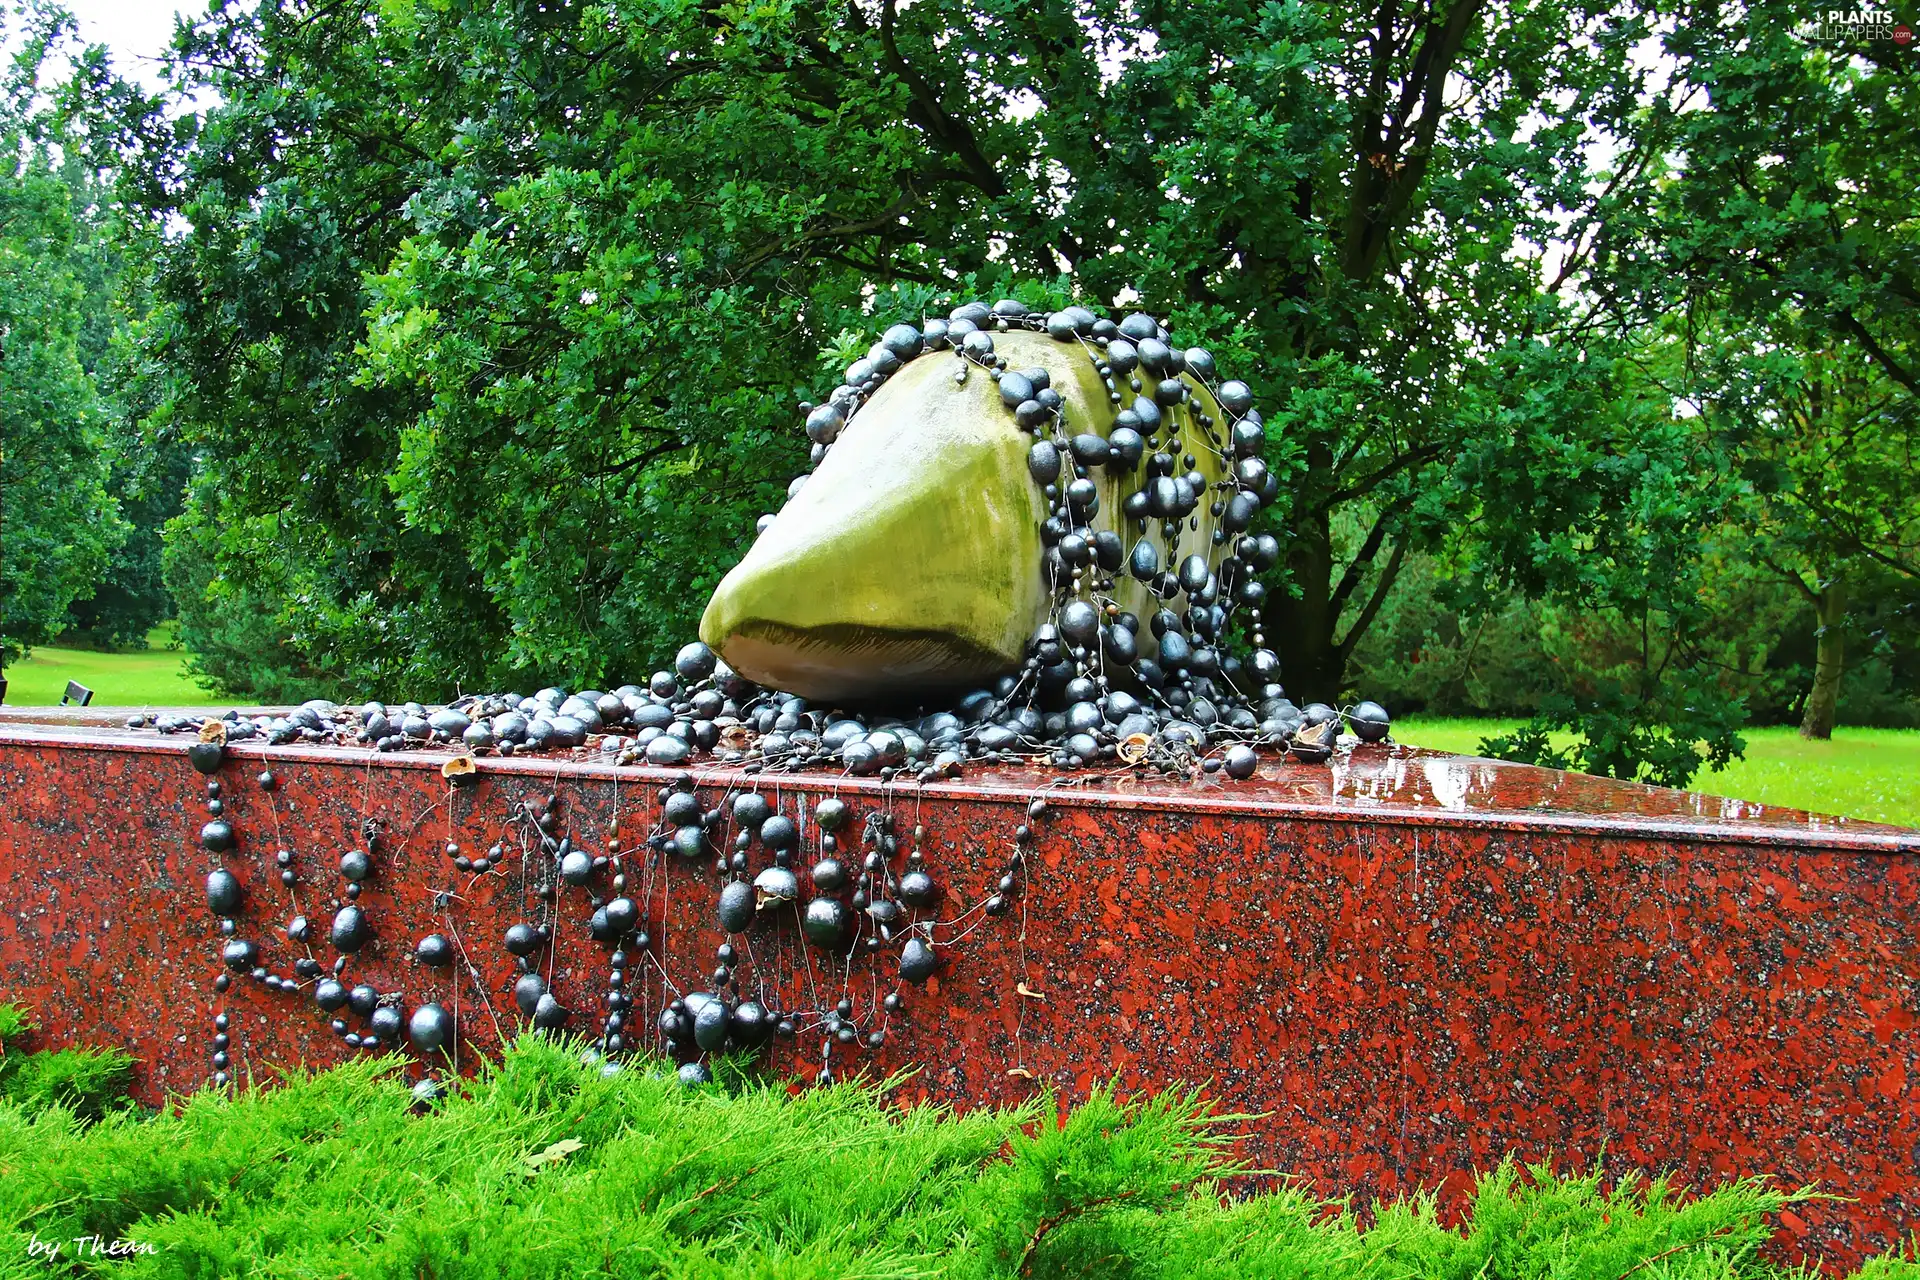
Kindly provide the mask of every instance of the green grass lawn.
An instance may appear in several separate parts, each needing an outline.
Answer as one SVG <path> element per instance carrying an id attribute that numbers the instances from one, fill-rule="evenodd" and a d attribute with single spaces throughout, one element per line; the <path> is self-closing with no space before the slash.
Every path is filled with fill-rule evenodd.
<path id="1" fill-rule="evenodd" d="M 1720 772 L 1697 775 L 1692 786 L 1698 790 L 1771 804 L 1920 827 L 1920 731 L 1840 728 L 1831 742 L 1804 742 L 1791 727 L 1748 728 L 1746 757 Z M 160 649 L 125 654 L 43 647 L 5 673 L 9 681 L 7 706 L 57 705 L 69 679 L 95 689 L 95 706 L 226 705 L 188 678 L 184 651 Z M 1520 722 L 1500 719 L 1415 719 L 1396 724 L 1395 737 L 1410 744 L 1472 754 L 1481 739 L 1509 730 Z"/>
<path id="2" fill-rule="evenodd" d="M 1691 784 L 1695 790 L 1782 806 L 1920 827 L 1920 731 L 1840 727 L 1831 742 L 1806 741 L 1791 727 L 1746 728 L 1746 756 L 1719 773 L 1698 773 Z M 1495 719 L 1415 719 L 1395 724 L 1394 737 L 1408 744 L 1473 754 L 1480 740 L 1516 727 L 1520 721 Z"/>
<path id="3" fill-rule="evenodd" d="M 8 706 L 44 706 L 58 704 L 70 679 L 94 690 L 93 706 L 214 706 L 222 701 L 200 687 L 185 673 L 186 653 L 180 650 L 153 649 L 138 652 L 116 653 L 40 646 L 24 661 L 6 668 Z"/>

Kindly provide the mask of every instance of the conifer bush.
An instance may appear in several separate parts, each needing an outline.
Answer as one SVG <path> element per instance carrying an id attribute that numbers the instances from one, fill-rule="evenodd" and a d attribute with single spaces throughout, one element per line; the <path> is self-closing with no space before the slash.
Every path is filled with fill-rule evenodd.
<path id="1" fill-rule="evenodd" d="M 56 1105 L 65 1108 L 79 1122 L 95 1118 L 108 1108 L 123 1105 L 132 1064 L 130 1056 L 118 1049 L 71 1048 L 55 1051 L 22 1052 L 23 1042 L 35 1026 L 27 1012 L 15 1004 L 0 1004 L 0 1102 L 34 1110 Z"/>
<path id="2" fill-rule="evenodd" d="M 1125 1277 L 1129 1280 L 1211 1280 L 1215 1277 L 1563 1278 L 1777 1277 L 1793 1273 L 1763 1255 L 1779 1211 L 1811 1194 L 1743 1180 L 1691 1198 L 1660 1182 L 1604 1187 L 1597 1176 L 1563 1177 L 1506 1162 L 1482 1181 L 1469 1225 L 1442 1226 L 1431 1198 L 1416 1198 L 1361 1215 L 1292 1187 L 1251 1192 L 1230 1138 L 1249 1118 L 1213 1115 L 1197 1093 L 1179 1090 L 1129 1101 L 1103 1090 L 1058 1121 L 1051 1100 L 964 1114 L 894 1101 L 894 1080 L 799 1090 L 722 1064 L 717 1085 L 687 1091 L 664 1065 L 639 1060 L 607 1075 L 575 1046 L 528 1037 L 479 1075 L 426 1106 L 416 1103 L 398 1059 L 370 1059 L 224 1094 L 206 1090 L 156 1114 L 96 1107 L 93 1118 L 41 1095 L 0 1102 L 0 1232 L 0 1275 L 49 1275 L 45 1261 L 28 1261 L 28 1244 L 94 1236 L 152 1247 L 122 1259 L 63 1257 L 54 1273 L 127 1277 L 669 1277 L 786 1280 L 900 1277 Z M 1863 1275 L 1916 1275 L 1911 1265 L 1883 1259 Z"/>

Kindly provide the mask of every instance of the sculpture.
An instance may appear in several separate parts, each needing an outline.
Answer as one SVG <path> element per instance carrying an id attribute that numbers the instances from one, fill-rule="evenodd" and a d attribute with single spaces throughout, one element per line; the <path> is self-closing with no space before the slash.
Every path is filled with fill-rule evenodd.
<path id="1" fill-rule="evenodd" d="M 701 636 L 741 676 L 816 700 L 881 701 L 909 692 L 982 683 L 1020 668 L 1042 626 L 1066 623 L 1065 608 L 1076 599 L 1133 622 L 1131 644 L 1109 624 L 1094 639 L 1095 667 L 1122 670 L 1157 654 L 1160 630 L 1142 634 L 1137 622 L 1183 591 L 1198 608 L 1260 599 L 1251 571 L 1266 548 L 1243 535 L 1260 504 L 1278 491 L 1257 457 L 1265 432 L 1243 384 L 1216 385 L 1212 357 L 1203 350 L 1176 351 L 1157 322 L 1138 314 L 1117 325 L 1076 307 L 1041 318 L 1007 301 L 956 307 L 948 320 L 893 326 L 824 405 L 806 407 L 818 465 L 717 590 L 702 619 Z"/>

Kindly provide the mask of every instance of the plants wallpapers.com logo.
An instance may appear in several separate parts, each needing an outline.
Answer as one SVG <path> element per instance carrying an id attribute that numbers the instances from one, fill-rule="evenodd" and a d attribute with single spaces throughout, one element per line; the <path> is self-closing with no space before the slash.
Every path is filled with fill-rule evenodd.
<path id="1" fill-rule="evenodd" d="M 1909 23 L 1898 20 L 1891 12 L 1870 8 L 1848 10 L 1836 9 L 1821 11 L 1818 16 L 1796 27 L 1796 34 L 1811 42 L 1856 47 L 1863 44 L 1885 42 L 1901 48 L 1913 48 L 1915 40 L 1915 32 Z"/>

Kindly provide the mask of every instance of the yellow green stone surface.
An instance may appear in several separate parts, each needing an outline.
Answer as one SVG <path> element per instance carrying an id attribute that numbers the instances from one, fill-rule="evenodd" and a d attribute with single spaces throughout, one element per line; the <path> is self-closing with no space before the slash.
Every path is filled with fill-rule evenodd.
<path id="1" fill-rule="evenodd" d="M 856 412 L 810 478 L 718 587 L 702 618 L 700 636 L 737 671 L 758 683 L 815 699 L 862 701 L 986 680 L 1018 666 L 1031 633 L 1048 618 L 1052 602 L 1041 576 L 1045 499 L 1026 469 L 1032 437 L 1018 429 L 986 370 L 972 365 L 964 384 L 952 380 L 961 363 L 951 352 L 936 352 L 909 361 Z M 1043 366 L 1065 401 L 1069 431 L 1108 434 L 1116 411 L 1085 347 L 1032 332 L 995 333 L 996 348 L 1014 370 Z M 1102 506 L 1094 527 L 1120 531 L 1131 549 L 1137 531 L 1119 516 L 1120 503 L 1145 471 L 1110 479 L 1096 469 Z M 1150 598 L 1141 586 L 1122 576 L 1113 594 L 1115 604 L 1145 614 Z M 1192 451 L 1210 481 L 1223 473 L 1219 459 L 1196 438 L 1168 452 Z M 1207 499 L 1199 507 L 1200 530 L 1186 534 L 1182 552 L 1211 548 Z M 1194 397 L 1218 423 L 1223 415 L 1202 390 Z M 1185 421 L 1185 409 L 1167 415 Z"/>

